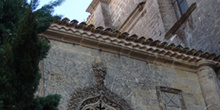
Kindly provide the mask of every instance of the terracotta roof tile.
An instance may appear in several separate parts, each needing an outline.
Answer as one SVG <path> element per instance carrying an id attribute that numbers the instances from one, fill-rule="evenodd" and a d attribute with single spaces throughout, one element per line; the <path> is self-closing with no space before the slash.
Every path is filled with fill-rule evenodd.
<path id="1" fill-rule="evenodd" d="M 195 49 L 191 49 L 187 47 L 184 48 L 180 45 L 176 46 L 175 44 L 169 44 L 169 46 L 167 42 L 162 42 L 158 40 L 154 41 L 154 40 L 150 38 L 146 39 L 145 37 L 138 37 L 136 34 L 129 36 L 129 33 L 126 32 L 122 33 L 119 31 L 118 30 L 114 31 L 110 28 L 104 29 L 104 28 L 100 26 L 96 28 L 93 24 L 88 25 L 84 22 L 83 22 L 79 24 L 77 20 L 72 20 L 70 23 L 68 18 L 63 18 L 65 19 L 55 21 L 54 24 L 62 25 L 61 26 L 61 27 L 54 25 L 49 28 L 53 28 L 60 29 L 67 31 L 71 31 L 72 32 L 74 31 L 70 29 L 72 28 L 84 30 L 87 32 L 89 32 L 93 33 L 94 38 L 103 39 L 101 40 L 106 40 L 119 45 L 123 45 L 127 46 L 131 48 L 131 47 L 135 48 L 144 49 L 145 51 L 149 51 L 160 54 L 165 55 L 179 59 L 185 60 L 191 62 L 198 61 L 198 58 L 202 58 L 215 61 L 218 62 L 220 62 L 220 56 L 215 57 L 217 56 L 214 53 L 212 54 L 205 52 L 207 53 L 203 53 L 201 50 L 197 51 Z M 100 34 L 108 37 L 104 38 L 103 36 L 96 36 L 96 34 Z M 63 28 L 62 26 L 63 24 Z"/>

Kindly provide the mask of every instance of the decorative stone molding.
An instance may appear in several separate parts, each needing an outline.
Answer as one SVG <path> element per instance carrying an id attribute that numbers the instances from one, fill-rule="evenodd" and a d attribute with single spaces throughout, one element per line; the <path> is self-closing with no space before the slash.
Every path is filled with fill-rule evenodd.
<path id="1" fill-rule="evenodd" d="M 211 61 L 207 60 L 200 60 L 198 63 L 200 71 L 202 68 L 212 68 L 214 69 L 219 66 L 215 63 Z"/>
<path id="2" fill-rule="evenodd" d="M 97 27 L 96 29 L 94 25 L 87 25 L 83 22 L 78 25 L 76 20 L 71 21 L 71 23 L 69 19 L 62 19 L 64 20 L 59 20 L 52 24 L 48 30 L 41 34 L 41 35 L 45 36 L 49 39 L 55 40 L 66 43 L 77 44 L 84 47 L 100 50 L 116 54 L 127 56 L 136 59 L 144 61 L 162 63 L 166 63 L 166 65 L 173 65 L 181 67 L 186 67 L 186 68 L 195 70 L 199 67 L 198 62 L 202 60 L 205 60 L 213 62 L 220 68 L 220 56 L 216 56 L 216 54 L 204 52 L 200 50 L 199 51 L 185 47 L 185 48 L 180 45 L 176 46 L 175 44 L 169 44 L 166 42 L 162 42 L 158 40 L 155 41 L 150 38 L 148 40 L 144 37 L 138 37 L 137 35 L 133 35 L 129 36 L 127 32 L 122 33 L 118 31 L 114 31 L 108 27 L 105 31 L 103 27 Z"/>
<path id="3" fill-rule="evenodd" d="M 99 62 L 97 64 L 97 62 L 92 65 L 92 67 L 94 72 L 95 78 L 96 76 L 97 85 L 94 86 L 89 88 L 75 90 L 77 91 L 73 93 L 68 105 L 68 110 L 95 110 L 97 109 L 102 110 L 133 110 L 125 100 L 121 98 L 116 94 L 112 92 L 104 86 L 104 82 L 106 73 L 106 68 L 103 63 Z"/>
<path id="4" fill-rule="evenodd" d="M 177 110 L 178 109 L 182 110 L 186 110 L 186 107 L 183 99 L 182 92 L 182 91 L 177 89 L 165 87 L 158 87 L 156 88 L 157 90 L 157 94 L 160 106 L 161 109 L 164 110 L 173 109 Z"/>
<path id="5" fill-rule="evenodd" d="M 104 94 L 100 94 L 99 96 L 88 99 L 84 101 L 81 105 L 79 109 L 81 110 L 85 110 L 90 109 L 88 110 L 92 109 L 96 110 L 98 108 L 100 110 L 123 110 L 123 107 L 120 107 L 122 106 L 108 99 Z"/>
<path id="6" fill-rule="evenodd" d="M 106 88 L 105 87 L 101 90 L 96 87 L 98 86 L 94 86 L 92 87 L 83 89 L 79 89 L 75 92 L 72 94 L 72 98 L 70 100 L 68 104 L 68 110 L 83 110 L 88 107 L 97 107 L 101 102 L 102 106 L 100 107 L 104 107 L 111 108 L 113 110 L 133 110 L 125 100 L 121 98 L 116 94 L 112 92 Z"/>
<path id="7" fill-rule="evenodd" d="M 94 75 L 96 78 L 97 85 L 99 89 L 102 89 L 104 87 L 104 83 L 106 72 L 106 68 L 103 63 L 99 62 L 101 63 L 94 63 L 92 66 L 94 74 Z"/>

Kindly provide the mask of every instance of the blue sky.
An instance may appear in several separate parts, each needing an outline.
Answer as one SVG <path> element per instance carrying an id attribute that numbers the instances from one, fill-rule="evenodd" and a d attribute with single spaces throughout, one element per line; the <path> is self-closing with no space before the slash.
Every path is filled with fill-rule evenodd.
<path id="1" fill-rule="evenodd" d="M 65 0 L 65 1 L 62 5 L 55 8 L 55 12 L 52 14 L 56 14 L 61 15 L 64 17 L 62 18 L 66 17 L 70 19 L 71 20 L 75 19 L 79 21 L 80 22 L 84 21 L 85 20 L 86 20 L 89 15 L 90 14 L 86 12 L 86 10 L 91 2 L 93 1 L 91 0 Z M 40 6 L 43 6 L 41 5 L 46 4 L 50 2 L 51 0 L 39 0 L 40 2 Z M 55 0 L 52 0 L 53 1 Z"/>

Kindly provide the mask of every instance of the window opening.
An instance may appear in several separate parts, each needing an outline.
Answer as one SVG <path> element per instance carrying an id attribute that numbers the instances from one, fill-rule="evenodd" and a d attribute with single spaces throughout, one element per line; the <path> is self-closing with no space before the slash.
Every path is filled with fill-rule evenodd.
<path id="1" fill-rule="evenodd" d="M 181 18 L 179 17 L 184 14 L 187 10 L 189 8 L 187 0 L 172 0 L 172 4 L 175 10 L 177 18 Z"/>

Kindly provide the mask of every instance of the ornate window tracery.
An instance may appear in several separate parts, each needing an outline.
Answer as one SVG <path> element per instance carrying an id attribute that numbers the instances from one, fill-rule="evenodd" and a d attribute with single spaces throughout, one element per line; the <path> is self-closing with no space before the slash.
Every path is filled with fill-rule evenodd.
<path id="1" fill-rule="evenodd" d="M 100 96 L 88 99 L 83 102 L 80 107 L 80 110 L 123 110 L 123 108 L 118 104 L 110 100 L 102 94 Z"/>
<path id="2" fill-rule="evenodd" d="M 87 88 L 82 89 L 78 89 L 72 94 L 72 98 L 70 100 L 68 104 L 68 110 L 133 110 L 125 100 L 121 98 L 116 94 L 111 91 L 105 87 L 104 83 L 106 72 L 106 67 L 100 62 L 97 63 L 97 62 L 92 65 L 97 84 L 94 86 Z"/>

